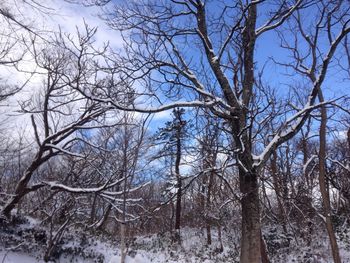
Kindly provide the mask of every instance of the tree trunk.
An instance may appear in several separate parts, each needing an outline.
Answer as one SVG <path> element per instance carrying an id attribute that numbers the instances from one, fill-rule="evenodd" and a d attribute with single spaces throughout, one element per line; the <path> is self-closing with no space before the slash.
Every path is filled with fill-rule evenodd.
<path id="1" fill-rule="evenodd" d="M 349 127 L 347 134 L 348 150 L 350 155 L 350 129 Z"/>
<path id="2" fill-rule="evenodd" d="M 207 191 L 206 202 L 206 210 L 209 211 L 210 211 L 211 201 L 211 194 L 213 182 L 213 172 L 212 172 L 209 174 Z M 211 245 L 212 244 L 211 227 L 210 220 L 206 220 L 207 239 L 207 245 Z M 213 168 L 214 167 L 213 160 L 211 160 L 211 164 Z M 210 219 L 209 217 L 208 219 Z"/>
<path id="3" fill-rule="evenodd" d="M 97 230 L 101 230 L 108 218 L 110 214 L 112 207 L 113 206 L 109 203 L 101 219 L 97 222 L 96 227 Z"/>
<path id="4" fill-rule="evenodd" d="M 277 172 L 277 153 L 275 149 L 272 154 L 271 165 L 271 173 L 272 175 L 274 188 L 276 195 L 277 202 L 279 210 L 279 214 L 278 216 L 283 228 L 283 232 L 287 233 L 287 222 L 285 214 L 284 201 L 282 200 L 283 190 L 282 188 L 281 190 L 281 185 Z"/>
<path id="5" fill-rule="evenodd" d="M 50 228 L 49 239 L 47 243 L 46 249 L 43 258 L 45 262 L 49 262 L 51 257 L 52 252 L 55 247 L 59 242 L 60 241 L 67 226 L 70 221 L 70 217 L 66 219 L 66 220 L 59 228 L 56 232 L 57 233 L 53 234 L 53 229 L 54 227 L 52 215 L 50 219 Z"/>
<path id="6" fill-rule="evenodd" d="M 259 200 L 258 179 L 256 174 L 252 173 L 247 173 L 240 168 L 240 189 L 243 196 L 241 201 L 242 209 L 242 227 L 241 248 L 240 263 L 261 263 L 261 230 L 260 221 Z"/>
<path id="7" fill-rule="evenodd" d="M 93 224 L 95 220 L 96 208 L 96 204 L 97 196 L 96 192 L 94 195 L 92 204 L 90 214 L 90 223 Z"/>
<path id="8" fill-rule="evenodd" d="M 211 226 L 209 222 L 208 221 L 206 225 L 207 237 L 207 244 L 208 246 L 212 244 L 211 230 Z"/>
<path id="9" fill-rule="evenodd" d="M 219 251 L 220 253 L 223 252 L 223 248 L 222 237 L 222 232 L 221 227 L 222 226 L 218 225 L 218 235 L 219 247 Z"/>
<path id="10" fill-rule="evenodd" d="M 240 109 L 238 116 L 233 122 L 232 126 L 235 144 L 239 151 L 237 158 L 239 166 L 239 175 L 240 189 L 242 196 L 241 202 L 242 210 L 242 230 L 240 263 L 261 263 L 261 248 L 260 243 L 261 233 L 259 204 L 259 195 L 258 176 L 253 166 L 252 154 L 252 140 L 247 129 L 247 119 L 248 121 L 247 111 L 253 94 L 254 76 L 254 53 L 256 38 L 255 30 L 257 15 L 257 5 L 253 4 L 249 6 L 245 23 L 244 29 L 242 33 L 243 49 L 243 59 L 244 73 L 242 87 L 242 100 L 244 107 Z"/>
<path id="11" fill-rule="evenodd" d="M 32 191 L 34 191 L 43 186 L 41 185 L 37 185 L 36 187 L 28 188 L 28 184 L 35 170 L 38 169 L 41 164 L 50 158 L 49 156 L 44 156 L 46 157 L 42 158 L 43 151 L 40 149 L 31 165 L 26 169 L 23 175 L 20 179 L 16 186 L 15 193 L 3 208 L 2 212 L 1 213 L 9 220 L 11 216 L 11 212 L 24 196 L 28 193 Z"/>
<path id="12" fill-rule="evenodd" d="M 309 160 L 310 155 L 309 150 L 309 146 L 307 142 L 308 135 L 310 131 L 310 121 L 307 126 L 306 134 L 303 134 L 303 138 L 301 140 L 301 146 L 303 157 L 304 176 L 305 177 L 306 185 L 306 191 L 303 202 L 305 206 L 304 208 L 306 216 L 307 232 L 305 237 L 307 245 L 308 246 L 310 246 L 312 242 L 313 226 L 313 220 L 314 212 L 312 204 L 312 189 L 313 191 L 312 175 L 310 174 L 308 169 L 306 169 L 306 165 Z"/>
<path id="13" fill-rule="evenodd" d="M 268 253 L 265 241 L 262 235 L 262 232 L 261 235 L 260 241 L 261 251 L 261 263 L 269 263 L 270 261 L 268 255 Z"/>
<path id="14" fill-rule="evenodd" d="M 325 221 L 326 227 L 330 241 L 332 252 L 333 259 L 335 263 L 341 263 L 338 246 L 331 219 L 331 208 L 329 192 L 329 188 L 326 181 L 326 136 L 327 114 L 326 107 L 321 105 L 321 120 L 320 133 L 319 140 L 320 138 L 319 161 L 319 180 L 320 190 L 322 198 L 323 208 L 325 216 Z M 324 101 L 322 92 L 319 90 L 319 100 L 321 103 Z"/>
<path id="15" fill-rule="evenodd" d="M 176 195 L 176 203 L 175 220 L 175 237 L 177 242 L 180 243 L 181 243 L 180 231 L 181 223 L 181 204 L 182 188 L 181 190 L 182 185 L 181 185 L 182 183 L 180 179 L 178 182 L 178 187 Z"/>
<path id="16" fill-rule="evenodd" d="M 180 167 L 182 148 L 181 141 L 182 127 L 181 122 L 182 124 L 181 116 L 179 116 L 179 125 L 177 125 L 176 134 L 176 151 L 175 170 L 175 174 L 177 181 L 176 203 L 175 222 L 175 236 L 176 240 L 180 245 L 181 241 L 180 233 L 181 221 L 181 208 L 182 186 L 182 179 L 180 173 Z"/>
<path id="17" fill-rule="evenodd" d="M 4 207 L 2 213 L 7 219 L 10 219 L 11 215 L 11 212 L 20 201 L 30 190 L 27 186 L 31 178 L 32 172 L 28 171 L 27 170 L 18 183 L 15 190 L 15 193 Z"/>
<path id="18" fill-rule="evenodd" d="M 126 242 L 126 229 L 125 222 L 122 222 L 120 225 L 121 244 L 121 249 L 120 247 L 121 253 L 121 259 L 120 263 L 125 263 L 127 251 Z"/>

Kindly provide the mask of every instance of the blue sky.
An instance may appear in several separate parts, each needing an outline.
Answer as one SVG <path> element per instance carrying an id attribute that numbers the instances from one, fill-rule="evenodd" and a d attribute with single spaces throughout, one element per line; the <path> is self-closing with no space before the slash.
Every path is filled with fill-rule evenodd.
<path id="1" fill-rule="evenodd" d="M 97 15 L 101 10 L 96 7 L 84 7 L 77 5 L 72 5 L 60 0 L 55 0 L 50 2 L 50 6 L 55 14 L 58 10 L 58 15 L 40 15 L 36 12 L 31 12 L 29 10 L 24 10 L 26 14 L 33 22 L 38 27 L 43 27 L 47 29 L 57 29 L 59 25 L 63 31 L 73 34 L 76 32 L 76 26 L 82 28 L 84 19 L 88 25 L 99 27 L 96 37 L 96 43 L 100 45 L 105 42 L 109 42 L 113 48 L 119 48 L 123 45 L 120 35 L 106 26 L 104 22 L 99 19 Z M 270 85 L 276 88 L 281 95 L 287 92 L 287 86 L 284 84 L 295 84 L 301 80 L 296 76 L 287 77 L 283 75 L 285 69 L 275 65 L 269 58 L 273 57 L 279 60 L 284 60 L 288 54 L 279 47 L 279 40 L 275 32 L 269 32 L 260 37 L 256 45 L 256 63 L 258 69 L 265 65 L 264 81 Z M 326 97 L 332 97 L 345 94 L 349 95 L 349 88 L 347 82 L 344 81 L 344 74 L 337 70 L 330 69 L 324 87 Z M 166 121 L 170 119 L 170 111 L 166 111 L 154 115 L 152 127 L 159 127 Z M 23 93 L 12 99 L 13 106 L 26 94 Z M 17 73 L 18 74 L 16 78 L 20 84 L 26 77 Z M 11 70 L 5 74 L 9 75 L 14 74 Z M 0 71 L 5 73 L 8 69 L 2 69 Z M 31 87 L 28 92 L 31 93 Z M 260 20 L 258 23 L 262 23 Z"/>

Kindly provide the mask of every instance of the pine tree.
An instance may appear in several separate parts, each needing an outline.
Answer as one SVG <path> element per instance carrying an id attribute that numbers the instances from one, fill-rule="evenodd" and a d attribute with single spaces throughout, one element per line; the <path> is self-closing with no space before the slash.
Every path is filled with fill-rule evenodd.
<path id="1" fill-rule="evenodd" d="M 165 127 L 160 128 L 155 139 L 160 142 L 165 146 L 159 152 L 159 156 L 166 156 L 170 162 L 171 169 L 170 177 L 168 183 L 167 191 L 171 193 L 171 198 L 175 198 L 175 242 L 181 243 L 180 235 L 181 221 L 181 209 L 182 211 L 181 199 L 183 192 L 183 178 L 180 172 L 181 159 L 182 159 L 185 148 L 185 144 L 188 139 L 189 130 L 190 124 L 184 119 L 185 110 L 181 108 L 175 108 L 172 113 L 172 120 L 165 123 Z"/>

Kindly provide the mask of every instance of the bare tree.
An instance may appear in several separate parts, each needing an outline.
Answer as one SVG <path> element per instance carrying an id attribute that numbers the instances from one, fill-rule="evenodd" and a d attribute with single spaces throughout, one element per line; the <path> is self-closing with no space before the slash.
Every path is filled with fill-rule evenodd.
<path id="1" fill-rule="evenodd" d="M 95 96 L 81 87 L 80 91 L 87 97 L 122 110 L 153 113 L 176 107 L 207 107 L 216 115 L 224 120 L 233 142 L 231 150 L 236 159 L 239 172 L 242 210 L 241 262 L 261 262 L 260 240 L 261 236 L 259 197 L 259 172 L 278 146 L 289 140 L 299 132 L 313 110 L 320 106 L 316 101 L 318 93 L 322 88 L 332 60 L 350 30 L 349 21 L 347 16 L 348 6 L 344 1 L 297 1 L 293 2 L 277 1 L 271 6 L 262 1 L 208 2 L 191 0 L 187 1 L 156 2 L 152 1 L 132 1 L 114 6 L 114 10 L 106 10 L 106 19 L 111 27 L 125 32 L 124 37 L 126 44 L 125 55 L 115 61 L 128 83 L 144 88 L 136 92 L 139 97 L 138 103 L 131 106 L 122 105 L 108 96 Z M 304 104 L 291 108 L 286 118 L 279 119 L 276 131 L 264 147 L 256 140 L 255 129 L 260 114 L 259 105 L 252 104 L 254 95 L 258 90 L 256 83 L 256 56 L 257 42 L 264 35 L 284 26 L 291 28 L 293 35 L 280 30 L 281 45 L 291 51 L 292 57 L 290 61 L 276 63 L 278 65 L 292 69 L 294 73 L 310 80 L 307 84 L 308 96 Z M 316 14 L 316 24 L 303 18 L 311 11 Z M 153 107 L 142 106 L 141 100 L 147 100 Z M 321 44 L 320 38 L 328 39 L 325 44 Z M 314 32 L 306 33 L 306 28 L 310 28 Z M 306 45 L 298 45 L 299 41 L 304 41 Z M 258 7 L 263 14 L 258 16 Z"/>
<path id="2" fill-rule="evenodd" d="M 30 183 L 33 174 L 39 167 L 53 157 L 64 154 L 79 156 L 79 153 L 74 153 L 74 148 L 79 139 L 73 135 L 78 129 L 90 129 L 86 124 L 97 120 L 101 116 L 105 113 L 107 108 L 86 99 L 76 92 L 75 87 L 83 85 L 89 85 L 91 79 L 97 72 L 94 66 L 92 57 L 99 54 L 94 51 L 91 54 L 89 48 L 96 29 L 90 29 L 86 27 L 85 35 L 79 34 L 79 42 L 76 46 L 71 38 L 66 39 L 60 34 L 57 39 L 61 46 L 57 46 L 43 50 L 39 53 L 35 50 L 35 58 L 38 66 L 42 69 L 43 74 L 46 78 L 43 84 L 43 88 L 37 97 L 34 95 L 32 99 L 22 104 L 22 111 L 26 114 L 30 115 L 34 137 L 37 148 L 32 160 L 19 180 L 15 188 L 14 193 L 9 199 L 3 208 L 2 213 L 6 218 L 10 218 L 11 211 L 26 194 L 44 186 L 42 183 L 38 182 L 29 187 Z"/>
<path id="3" fill-rule="evenodd" d="M 53 11 L 52 9 L 36 1 L 10 0 L 5 0 L 0 3 L 0 22 L 3 26 L 3 27 L 0 33 L 0 69 L 9 68 L 15 70 L 19 68 L 21 62 L 29 56 L 35 42 L 39 39 L 41 43 L 45 43 L 48 32 L 44 33 L 34 22 L 34 18 L 30 16 L 31 13 L 43 16 Z M 11 79 L 7 76 L 0 76 L 2 82 L 0 92 L 0 102 L 20 91 L 27 84 L 28 80 L 20 85 L 15 84 L 13 79 Z M 30 79 L 31 76 L 27 77 Z"/>
<path id="4" fill-rule="evenodd" d="M 86 156 L 86 160 L 80 164 L 85 172 L 77 176 L 81 179 L 76 181 L 70 186 L 68 182 L 60 183 L 50 180 L 44 182 L 44 184 L 50 186 L 51 190 L 58 190 L 75 195 L 84 196 L 94 196 L 94 203 L 97 197 L 110 206 L 100 219 L 96 218 L 90 226 L 99 226 L 109 218 L 113 219 L 120 229 L 120 240 L 121 262 L 124 263 L 126 258 L 128 247 L 127 241 L 128 237 L 127 233 L 130 223 L 139 219 L 147 210 L 140 204 L 142 199 L 135 194 L 149 183 L 144 179 L 146 172 L 143 168 L 141 160 L 147 145 L 145 140 L 146 126 L 148 122 L 148 118 L 139 120 L 131 113 L 122 113 L 119 123 L 113 127 L 100 128 L 102 132 L 97 135 L 104 135 L 101 146 L 97 148 L 90 143 L 88 149 L 92 146 L 95 150 L 96 154 L 92 154 Z M 99 175 L 97 178 L 93 174 Z M 89 218 L 88 222 L 91 222 L 91 218 Z"/>

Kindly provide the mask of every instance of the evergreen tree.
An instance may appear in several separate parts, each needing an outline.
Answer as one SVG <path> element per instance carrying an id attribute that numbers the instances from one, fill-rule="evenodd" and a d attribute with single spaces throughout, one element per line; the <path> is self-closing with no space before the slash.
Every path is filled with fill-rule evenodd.
<path id="1" fill-rule="evenodd" d="M 160 128 L 157 133 L 156 140 L 160 142 L 164 145 L 160 151 L 158 156 L 165 156 L 170 162 L 170 177 L 168 183 L 167 192 L 171 194 L 171 198 L 175 198 L 175 240 L 180 243 L 181 213 L 182 206 L 181 203 L 181 199 L 183 192 L 183 178 L 181 175 L 180 170 L 181 160 L 183 156 L 185 149 L 185 144 L 188 139 L 189 130 L 190 124 L 184 119 L 185 110 L 181 108 L 175 108 L 172 113 L 172 120 L 165 123 L 165 127 Z"/>

